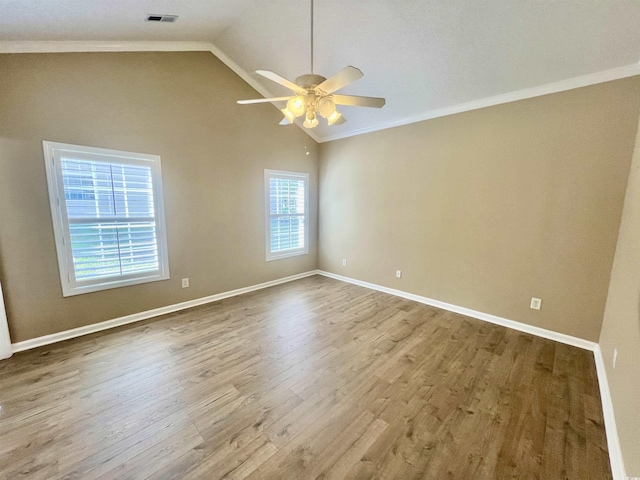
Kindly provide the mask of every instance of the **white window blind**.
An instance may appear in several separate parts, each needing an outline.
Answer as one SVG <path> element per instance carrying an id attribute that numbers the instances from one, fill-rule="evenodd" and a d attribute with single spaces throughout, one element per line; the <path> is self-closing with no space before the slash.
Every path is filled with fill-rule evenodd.
<path id="1" fill-rule="evenodd" d="M 308 174 L 270 170 L 265 170 L 265 193 L 267 217 L 266 222 L 266 254 L 267 261 L 290 256 L 308 253 Z"/>
<path id="2" fill-rule="evenodd" d="M 168 264 L 162 200 L 160 158 L 156 156 L 44 142 L 50 193 L 63 290 L 65 296 L 168 278 Z"/>

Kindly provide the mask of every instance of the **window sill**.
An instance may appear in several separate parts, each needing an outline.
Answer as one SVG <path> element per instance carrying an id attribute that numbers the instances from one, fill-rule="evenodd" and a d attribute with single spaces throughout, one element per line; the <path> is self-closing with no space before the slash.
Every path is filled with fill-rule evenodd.
<path id="1" fill-rule="evenodd" d="M 266 259 L 267 262 L 296 256 L 304 255 L 308 254 L 308 249 L 303 249 L 305 250 L 301 250 L 289 251 L 276 254 L 269 254 L 268 252 Z"/>
<path id="2" fill-rule="evenodd" d="M 75 286 L 63 285 L 63 297 L 73 296 L 88 293 L 117 288 L 147 283 L 171 279 L 168 274 L 161 274 L 159 275 L 153 275 L 122 280 L 116 280 L 96 284 L 80 285 Z"/>

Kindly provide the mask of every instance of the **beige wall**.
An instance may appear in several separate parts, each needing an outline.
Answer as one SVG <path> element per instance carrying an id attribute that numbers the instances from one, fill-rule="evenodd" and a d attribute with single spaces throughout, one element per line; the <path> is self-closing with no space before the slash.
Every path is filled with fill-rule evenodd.
<path id="1" fill-rule="evenodd" d="M 320 192 L 319 265 L 321 269 L 598 342 L 640 106 L 640 78 L 636 77 L 445 117 L 323 144 L 320 149 Z M 542 311 L 530 310 L 529 303 L 532 296 L 543 298 Z M 395 279 L 395 269 L 402 269 L 402 279 Z M 349 260 L 347 268 L 341 266 L 341 258 Z"/>
<path id="2" fill-rule="evenodd" d="M 272 105 L 237 106 L 236 99 L 257 97 L 257 93 L 209 52 L 182 52 L 178 53 L 93 53 L 0 55 L 0 281 L 4 290 L 12 342 L 15 342 L 315 269 L 317 264 L 317 145 L 296 127 L 278 127 L 281 115 Z M 41 140 L 93 146 L 161 155 L 162 164 L 171 279 L 164 281 L 62 298 L 49 205 Z M 269 262 L 265 262 L 263 178 L 264 168 L 309 172 L 311 187 L 311 247 L 308 255 Z M 190 289 L 181 289 L 181 277 L 190 277 Z"/>
<path id="3" fill-rule="evenodd" d="M 615 413 L 617 427 L 627 475 L 631 477 L 640 477 L 640 132 L 639 130 L 630 173 L 621 224 L 611 277 L 600 341 Z M 613 358 L 614 348 L 618 352 L 615 370 L 613 366 Z"/>

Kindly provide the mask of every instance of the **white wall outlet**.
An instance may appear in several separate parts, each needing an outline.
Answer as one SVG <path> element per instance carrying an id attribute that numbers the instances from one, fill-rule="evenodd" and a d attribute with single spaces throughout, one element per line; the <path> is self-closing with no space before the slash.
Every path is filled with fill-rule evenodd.
<path id="1" fill-rule="evenodd" d="M 617 348 L 614 348 L 613 356 L 612 361 L 613 368 L 615 369 L 616 366 L 617 356 L 618 355 Z"/>
<path id="2" fill-rule="evenodd" d="M 535 310 L 539 310 L 541 309 L 542 299 L 538 298 L 532 297 L 530 305 L 530 308 Z"/>
<path id="3" fill-rule="evenodd" d="M 402 271 L 400 270 L 396 270 L 396 278 L 401 278 L 402 274 Z"/>
<path id="4" fill-rule="evenodd" d="M 189 286 L 189 278 L 183 278 L 182 281 L 182 288 L 188 288 Z"/>
<path id="5" fill-rule="evenodd" d="M 342 259 L 342 266 L 345 267 L 347 266 L 347 259 Z"/>

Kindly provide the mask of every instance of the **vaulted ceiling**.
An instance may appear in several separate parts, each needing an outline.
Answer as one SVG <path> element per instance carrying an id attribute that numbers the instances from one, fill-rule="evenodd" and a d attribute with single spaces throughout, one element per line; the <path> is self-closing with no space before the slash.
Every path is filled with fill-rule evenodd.
<path id="1" fill-rule="evenodd" d="M 341 107 L 347 123 L 329 127 L 324 123 L 309 132 L 316 140 L 323 141 L 488 105 L 640 73 L 640 3 L 636 0 L 530 0 L 315 0 L 315 73 L 328 77 L 349 64 L 361 69 L 365 76 L 339 93 L 386 97 L 387 105 L 381 109 Z M 271 70 L 291 80 L 310 71 L 309 0 L 48 0 L 0 0 L 0 51 L 47 51 L 46 46 L 29 42 L 76 41 L 97 41 L 116 50 L 127 42 L 201 42 L 192 48 L 206 49 L 203 45 L 212 44 L 212 50 L 264 95 L 285 95 L 289 91 L 252 73 L 258 69 Z M 145 22 L 148 14 L 179 14 L 176 24 Z M 268 105 L 238 106 L 239 113 L 254 108 L 274 108 Z M 146 43 L 144 49 L 154 48 Z"/>

